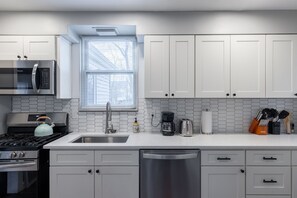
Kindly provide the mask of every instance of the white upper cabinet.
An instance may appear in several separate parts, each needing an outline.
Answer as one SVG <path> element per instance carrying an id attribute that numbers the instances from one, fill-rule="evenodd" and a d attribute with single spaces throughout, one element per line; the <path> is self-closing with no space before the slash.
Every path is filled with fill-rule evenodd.
<path id="1" fill-rule="evenodd" d="M 24 59 L 33 60 L 54 60 L 56 59 L 55 42 L 55 36 L 24 36 Z"/>
<path id="2" fill-rule="evenodd" d="M 145 76 L 145 98 L 165 98 L 169 97 L 169 36 L 146 36 L 144 40 Z"/>
<path id="3" fill-rule="evenodd" d="M 0 60 L 18 60 L 22 58 L 23 58 L 23 36 L 0 36 Z"/>
<path id="4" fill-rule="evenodd" d="M 56 58 L 56 51 L 55 36 L 0 36 L 0 60 L 55 60 Z"/>
<path id="5" fill-rule="evenodd" d="M 297 97 L 293 94 L 297 94 L 297 35 L 270 35 L 266 37 L 266 96 L 271 98 L 272 97 Z"/>
<path id="6" fill-rule="evenodd" d="M 193 98 L 194 96 L 195 73 L 194 62 L 194 36 L 170 36 L 170 97 L 175 98 Z"/>
<path id="7" fill-rule="evenodd" d="M 196 36 L 196 97 L 201 98 L 222 98 L 230 96 L 230 36 Z"/>
<path id="8" fill-rule="evenodd" d="M 239 35 L 237 36 L 231 36 L 231 92 L 232 96 L 242 98 L 258 98 L 265 97 L 265 35 Z"/>

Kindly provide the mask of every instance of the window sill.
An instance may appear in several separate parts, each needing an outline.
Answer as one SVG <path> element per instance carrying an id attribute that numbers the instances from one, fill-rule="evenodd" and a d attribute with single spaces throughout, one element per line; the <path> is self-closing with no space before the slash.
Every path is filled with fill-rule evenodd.
<path id="1" fill-rule="evenodd" d="M 104 108 L 93 108 L 79 107 L 79 112 L 106 112 L 106 109 Z M 112 108 L 112 112 L 138 112 L 138 108 L 124 109 L 122 109 Z"/>

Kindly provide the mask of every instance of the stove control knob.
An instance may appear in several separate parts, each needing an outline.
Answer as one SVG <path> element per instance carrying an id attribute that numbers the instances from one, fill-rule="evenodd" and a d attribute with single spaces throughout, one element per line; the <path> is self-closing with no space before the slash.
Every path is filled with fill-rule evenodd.
<path id="1" fill-rule="evenodd" d="M 17 153 L 16 152 L 12 152 L 11 154 L 11 158 L 16 158 L 17 157 Z"/>
<path id="2" fill-rule="evenodd" d="M 25 157 L 25 153 L 23 152 L 22 151 L 19 155 L 20 159 L 21 158 Z"/>

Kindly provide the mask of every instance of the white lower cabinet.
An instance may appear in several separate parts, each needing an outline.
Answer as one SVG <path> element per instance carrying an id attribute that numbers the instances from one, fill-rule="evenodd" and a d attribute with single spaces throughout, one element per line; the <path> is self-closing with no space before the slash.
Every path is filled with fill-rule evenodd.
<path id="1" fill-rule="evenodd" d="M 72 167 L 66 166 L 62 166 L 60 167 L 50 167 L 50 197 L 53 198 L 94 198 L 94 166 L 76 166 Z"/>
<path id="2" fill-rule="evenodd" d="M 248 195 L 250 196 L 246 196 L 246 198 L 291 198 L 291 196 L 287 196 L 273 195 Z"/>
<path id="3" fill-rule="evenodd" d="M 201 168 L 201 198 L 245 198 L 245 173 L 244 166 L 221 167 L 215 166 L 206 166 Z"/>
<path id="4" fill-rule="evenodd" d="M 139 187 L 138 183 L 139 177 L 139 170 L 138 166 L 129 167 L 129 166 L 125 167 L 111 166 L 103 166 L 101 167 L 99 166 L 95 168 L 96 175 L 95 176 L 95 198 L 138 198 L 139 194 Z"/>
<path id="5" fill-rule="evenodd" d="M 297 167 L 295 166 L 293 167 L 292 168 L 292 198 L 297 198 Z"/>

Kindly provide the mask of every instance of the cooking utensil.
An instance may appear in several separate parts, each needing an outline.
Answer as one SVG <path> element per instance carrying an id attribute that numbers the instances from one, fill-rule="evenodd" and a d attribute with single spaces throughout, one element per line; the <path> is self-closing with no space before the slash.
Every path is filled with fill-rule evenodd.
<path id="1" fill-rule="evenodd" d="M 270 111 L 271 111 L 272 120 L 273 122 L 277 121 L 279 113 L 277 110 L 272 108 Z"/>
<path id="2" fill-rule="evenodd" d="M 289 112 L 289 115 L 284 118 L 284 124 L 286 129 L 286 133 L 289 134 L 291 134 L 291 115 Z"/>
<path id="3" fill-rule="evenodd" d="M 36 127 L 34 132 L 34 136 L 41 137 L 51 135 L 53 134 L 53 127 L 55 126 L 50 117 L 44 116 L 38 117 L 36 121 L 38 121 L 42 120 L 42 123 L 38 126 Z M 51 123 L 51 125 L 45 123 L 45 120 L 49 120 Z"/>
<path id="4" fill-rule="evenodd" d="M 261 118 L 263 114 L 262 115 L 262 110 L 261 108 L 258 112 L 256 117 L 254 118 L 253 119 L 251 123 L 249 128 L 249 132 L 254 133 L 255 133 L 256 129 L 258 126 Z"/>
<path id="5" fill-rule="evenodd" d="M 288 111 L 282 110 L 279 114 L 279 116 L 277 117 L 279 117 L 277 121 L 281 120 L 279 119 L 284 119 L 288 116 L 289 116 L 290 113 Z"/>

